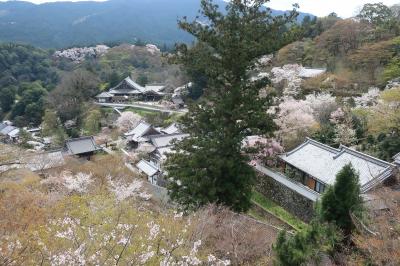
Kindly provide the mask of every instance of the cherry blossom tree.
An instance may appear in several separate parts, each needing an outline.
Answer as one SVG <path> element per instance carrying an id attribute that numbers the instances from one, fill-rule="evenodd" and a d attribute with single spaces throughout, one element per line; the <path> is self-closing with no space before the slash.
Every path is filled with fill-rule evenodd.
<path id="1" fill-rule="evenodd" d="M 374 106 L 379 103 L 378 102 L 380 94 L 380 92 L 379 88 L 373 87 L 369 89 L 367 93 L 364 94 L 359 97 L 355 97 L 354 100 L 357 108 L 358 107 L 363 107 Z"/>
<path id="2" fill-rule="evenodd" d="M 313 94 L 307 95 L 305 100 L 308 105 L 312 108 L 315 119 L 319 121 L 320 123 L 324 123 L 329 122 L 330 116 L 330 114 L 338 108 L 338 105 L 336 101 L 336 97 L 335 97 L 328 93 L 320 93 L 318 94 Z"/>
<path id="3" fill-rule="evenodd" d="M 272 63 L 273 58 L 274 58 L 273 54 L 268 54 L 270 55 L 264 55 L 262 56 L 258 59 L 256 64 L 257 70 L 260 70 L 271 65 Z"/>
<path id="4" fill-rule="evenodd" d="M 244 148 L 250 155 L 252 159 L 250 164 L 255 165 L 260 163 L 265 164 L 269 166 L 274 166 L 276 161 L 276 156 L 284 152 L 284 150 L 280 143 L 276 139 L 272 138 L 268 138 L 257 136 L 250 136 L 245 139 L 243 144 Z M 258 152 L 254 153 L 253 154 L 253 150 Z"/>
<path id="5" fill-rule="evenodd" d="M 58 175 L 54 175 L 50 176 L 42 181 L 41 180 L 41 184 L 45 186 L 49 189 L 54 191 L 72 193 L 85 193 L 88 191 L 89 187 L 93 181 L 93 176 L 90 172 L 89 174 L 80 172 L 76 174 L 68 171 L 64 171 Z"/>
<path id="6" fill-rule="evenodd" d="M 303 69 L 304 68 L 300 65 L 296 64 L 287 64 L 289 65 L 285 65 L 282 67 L 276 67 L 272 68 L 271 72 L 273 76 L 272 82 L 276 84 L 284 82 L 284 86 L 283 93 L 286 96 L 295 96 L 299 94 L 300 92 L 300 86 L 302 82 L 302 77 L 301 79 L 300 74 Z"/>
<path id="7" fill-rule="evenodd" d="M 400 87 L 392 87 L 394 88 L 384 90 L 380 95 L 378 101 L 377 105 L 365 108 L 368 112 L 368 131 L 374 134 L 384 133 L 393 134 L 400 131 Z"/>
<path id="8" fill-rule="evenodd" d="M 318 123 L 314 116 L 314 111 L 311 107 L 306 101 L 302 100 L 296 100 L 290 97 L 285 97 L 278 107 L 278 111 L 276 115 L 275 123 L 278 125 L 279 129 L 277 133 L 278 138 L 282 140 L 285 148 L 290 148 L 294 146 L 303 141 L 306 136 L 309 136 L 314 129 L 318 128 Z"/>
<path id="9" fill-rule="evenodd" d="M 338 144 L 350 145 L 356 141 L 356 132 L 354 128 L 352 127 L 354 127 L 351 114 L 349 110 L 344 110 L 341 108 L 339 108 L 331 114 L 331 118 L 330 120 L 334 125 L 335 137 L 333 141 Z"/>
<path id="10" fill-rule="evenodd" d="M 148 200 L 151 198 L 151 195 L 143 191 L 142 192 L 143 182 L 136 180 L 134 180 L 128 184 L 124 184 L 123 182 L 114 180 L 109 176 L 108 180 L 109 182 L 109 190 L 114 193 L 115 196 L 117 201 L 122 201 L 128 198 L 133 197 L 139 197 L 143 199 Z"/>
<path id="11" fill-rule="evenodd" d="M 108 265 L 112 264 L 119 265 L 207 265 L 209 260 L 213 261 L 212 265 L 230 265 L 230 261 L 202 251 L 203 241 L 196 236 L 195 232 L 197 224 L 195 216 L 185 217 L 166 211 L 162 214 L 155 214 L 143 209 L 138 209 L 127 201 L 119 201 L 117 207 L 112 197 L 98 195 L 97 197 L 83 196 L 66 199 L 53 214 L 57 217 L 49 220 L 44 229 L 33 234 L 32 239 L 40 249 L 40 252 L 36 251 L 29 255 L 36 261 L 40 261 L 41 257 L 46 262 L 52 265 Z"/>
<path id="12" fill-rule="evenodd" d="M 117 126 L 122 133 L 126 133 L 139 123 L 142 118 L 141 116 L 130 111 L 126 111 L 128 112 L 122 112 L 116 123 Z"/>

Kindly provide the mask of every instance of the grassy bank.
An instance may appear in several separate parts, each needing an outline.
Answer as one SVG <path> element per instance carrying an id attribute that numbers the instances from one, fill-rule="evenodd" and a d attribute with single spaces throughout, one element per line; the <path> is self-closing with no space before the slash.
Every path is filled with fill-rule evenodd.
<path id="1" fill-rule="evenodd" d="M 299 219 L 285 210 L 281 207 L 264 196 L 260 193 L 254 190 L 252 199 L 253 203 L 257 205 L 266 211 L 270 213 L 286 223 L 292 227 L 297 230 L 301 230 L 308 226 L 307 225 L 307 224 L 303 222 Z"/>

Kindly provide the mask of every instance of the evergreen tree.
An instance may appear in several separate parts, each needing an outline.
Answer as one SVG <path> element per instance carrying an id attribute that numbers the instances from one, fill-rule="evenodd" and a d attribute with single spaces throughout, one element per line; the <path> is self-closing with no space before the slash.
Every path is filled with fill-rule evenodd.
<path id="1" fill-rule="evenodd" d="M 269 82 L 267 78 L 255 81 L 250 80 L 250 72 L 255 69 L 258 59 L 262 56 L 276 51 L 284 45 L 287 40 L 286 30 L 288 23 L 296 17 L 296 11 L 284 16 L 272 17 L 271 12 L 263 7 L 267 0 L 235 0 L 228 3 L 225 11 L 221 11 L 211 0 L 201 0 L 201 17 L 190 23 L 185 19 L 179 22 L 179 26 L 198 40 L 190 49 L 187 45 L 177 45 L 176 60 L 187 68 L 196 69 L 197 73 L 207 78 L 207 88 L 201 102 L 197 102 L 190 106 L 190 111 L 182 120 L 183 128 L 191 136 L 179 143 L 174 154 L 169 155 L 166 166 L 169 176 L 173 180 L 169 185 L 170 197 L 187 209 L 196 208 L 211 202 L 228 206 L 237 211 L 246 211 L 250 206 L 250 201 L 255 172 L 248 164 L 250 158 L 242 153 L 242 139 L 249 135 L 271 135 L 275 128 L 273 121 L 266 113 L 271 101 L 271 97 L 260 97 L 260 90 Z M 200 19 L 207 22 L 199 23 Z"/>
<path id="2" fill-rule="evenodd" d="M 0 108 L 4 111 L 2 112 L 7 112 L 11 110 L 16 98 L 16 89 L 14 86 L 11 86 L 7 87 L 0 89 L 0 96 L 1 94 L 0 101 Z"/>
<path id="3" fill-rule="evenodd" d="M 359 175 L 352 166 L 351 164 L 347 164 L 336 176 L 336 180 L 334 185 L 328 188 L 328 189 L 324 194 L 321 201 L 320 210 L 321 220 L 332 223 L 342 230 L 345 236 L 349 236 L 354 228 L 353 220 L 352 222 L 351 213 L 361 218 L 363 210 L 363 203 L 361 195 L 359 180 Z"/>
<path id="4" fill-rule="evenodd" d="M 341 238 L 340 234 L 336 231 L 334 227 L 330 225 L 321 223 L 315 218 L 307 228 L 297 232 L 292 236 L 287 235 L 285 231 L 282 231 L 278 236 L 274 249 L 276 253 L 276 264 L 279 265 L 291 266 L 300 265 L 304 265 L 308 262 L 316 262 L 310 264 L 316 264 L 317 266 L 320 260 L 321 253 L 330 253 L 334 251 L 336 245 Z"/>

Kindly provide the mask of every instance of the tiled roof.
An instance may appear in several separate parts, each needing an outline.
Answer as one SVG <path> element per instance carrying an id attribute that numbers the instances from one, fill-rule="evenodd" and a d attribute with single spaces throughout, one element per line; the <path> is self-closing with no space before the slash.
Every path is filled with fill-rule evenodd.
<path id="1" fill-rule="evenodd" d="M 189 136 L 188 134 L 184 134 L 179 133 L 179 134 L 160 135 L 151 136 L 150 139 L 150 140 L 154 146 L 158 148 L 162 147 L 166 147 L 172 145 L 172 143 L 174 140 L 179 141 Z"/>
<path id="2" fill-rule="evenodd" d="M 161 130 L 161 132 L 165 133 L 166 134 L 173 134 L 180 133 L 180 130 L 178 126 L 174 123 L 169 126 Z"/>
<path id="3" fill-rule="evenodd" d="M 147 85 L 144 87 L 140 85 L 134 81 L 129 77 L 127 77 L 115 87 L 110 89 L 109 94 L 139 94 L 152 93 L 160 95 L 164 95 L 161 91 L 165 89 L 167 87 L 164 85 Z"/>
<path id="4" fill-rule="evenodd" d="M 360 176 L 360 184 L 363 190 L 369 189 L 379 180 L 387 178 L 389 176 L 394 165 L 341 145 L 339 149 L 335 149 L 311 139 L 307 139 L 304 143 L 292 151 L 280 156 L 282 160 L 297 168 L 324 183 L 330 185 L 334 184 L 336 175 L 346 164 L 351 163 Z"/>
<path id="5" fill-rule="evenodd" d="M 400 166 L 400 152 L 393 157 L 394 161 L 394 163 Z"/>
<path id="6" fill-rule="evenodd" d="M 95 97 L 97 98 L 106 98 L 113 97 L 113 95 L 108 92 L 104 92 L 100 93 L 100 94 Z"/>
<path id="7" fill-rule="evenodd" d="M 146 138 L 142 138 L 146 135 L 151 134 L 155 134 L 160 133 L 155 129 L 148 123 L 142 120 L 139 123 L 134 129 L 126 133 L 125 132 L 125 136 L 134 141 L 138 141 L 136 142 L 143 141 L 147 141 L 148 139 Z"/>
<path id="8" fill-rule="evenodd" d="M 8 126 L 4 127 L 4 128 L 0 130 L 0 134 L 5 135 L 6 135 L 11 132 L 15 130 L 16 129 L 17 129 L 16 127 L 12 126 Z"/>
<path id="9" fill-rule="evenodd" d="M 96 144 L 93 137 L 80 137 L 82 138 L 71 139 L 66 141 L 66 150 L 67 154 L 72 155 L 78 155 L 82 154 L 96 151 L 100 150 L 100 149 Z"/>
<path id="10" fill-rule="evenodd" d="M 8 126 L 8 125 L 4 123 L 0 123 L 0 131 L 6 127 Z"/>
<path id="11" fill-rule="evenodd" d="M 170 154 L 176 152 L 171 148 L 173 147 L 168 146 L 166 147 L 159 148 L 154 151 L 155 152 L 158 154 L 160 160 L 165 160 L 167 158 L 167 154 Z"/>
<path id="12" fill-rule="evenodd" d="M 146 89 L 140 85 L 132 80 L 130 77 L 126 77 L 124 81 L 128 84 L 134 89 L 138 90 L 138 91 L 142 92 Z"/>
<path id="13" fill-rule="evenodd" d="M 129 77 L 127 77 L 116 86 L 110 89 L 109 93 L 112 94 L 139 94 L 143 93 L 145 89 L 141 86 L 135 82 Z"/>
<path id="14" fill-rule="evenodd" d="M 146 85 L 145 88 L 145 90 L 150 91 L 158 92 L 158 93 L 164 90 L 167 87 L 164 85 Z"/>
<path id="15" fill-rule="evenodd" d="M 7 133 L 8 136 L 12 138 L 18 137 L 20 132 L 20 129 L 16 128 L 15 129 Z"/>
<path id="16" fill-rule="evenodd" d="M 156 166 L 149 162 L 145 160 L 141 160 L 136 166 L 139 170 L 143 172 L 147 175 L 151 177 L 152 176 L 156 174 L 159 170 Z"/>

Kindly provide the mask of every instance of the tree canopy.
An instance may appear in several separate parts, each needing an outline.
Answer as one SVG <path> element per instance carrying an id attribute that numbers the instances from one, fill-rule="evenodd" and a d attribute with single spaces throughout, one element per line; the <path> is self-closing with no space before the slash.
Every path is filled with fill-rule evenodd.
<path id="1" fill-rule="evenodd" d="M 178 46 L 176 59 L 185 66 L 196 70 L 207 78 L 207 87 L 203 100 L 190 106 L 190 111 L 182 120 L 185 131 L 191 136 L 178 144 L 176 153 L 169 156 L 166 167 L 169 175 L 174 180 L 169 187 L 171 197 L 186 208 L 195 208 L 210 202 L 226 205 L 237 211 L 243 211 L 249 208 L 255 171 L 248 165 L 249 159 L 242 151 L 242 140 L 247 135 L 270 135 L 275 128 L 272 118 L 266 114 L 271 99 L 269 95 L 265 97 L 260 97 L 260 91 L 268 82 L 267 78 L 254 82 L 250 80 L 249 70 L 255 69 L 257 60 L 262 56 L 276 51 L 285 44 L 287 26 L 297 15 L 293 10 L 288 16 L 272 17 L 271 12 L 262 6 L 268 1 L 262 0 L 251 1 L 245 0 L 235 0 L 227 4 L 225 12 L 221 11 L 211 0 L 201 0 L 201 15 L 205 22 L 200 22 L 200 18 L 190 23 L 185 19 L 179 22 L 179 26 L 197 39 L 193 48 L 183 45 Z"/>
<path id="2" fill-rule="evenodd" d="M 336 180 L 334 185 L 328 188 L 328 190 L 322 196 L 320 214 L 323 221 L 335 224 L 338 228 L 342 230 L 345 236 L 348 236 L 354 229 L 354 224 L 352 218 L 352 214 L 359 218 L 361 217 L 363 210 L 363 201 L 361 197 L 361 191 L 359 181 L 359 175 L 352 166 L 351 164 L 347 164 L 336 176 Z"/>

